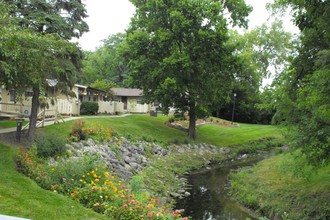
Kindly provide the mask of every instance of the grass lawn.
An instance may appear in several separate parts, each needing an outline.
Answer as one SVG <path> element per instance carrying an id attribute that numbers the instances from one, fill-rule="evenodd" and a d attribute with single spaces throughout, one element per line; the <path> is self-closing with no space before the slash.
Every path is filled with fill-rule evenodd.
<path id="1" fill-rule="evenodd" d="M 300 172 L 294 175 L 295 172 L 293 156 L 288 153 L 276 156 L 258 163 L 254 168 L 245 170 L 232 175 L 232 187 L 235 196 L 241 203 L 254 209 L 259 209 L 264 215 L 281 216 L 289 215 L 284 219 L 329 219 L 330 215 L 330 164 L 326 167 L 320 168 L 317 172 L 310 168 L 304 168 L 297 164 L 296 167 Z M 305 178 L 300 175 L 306 173 L 311 174 L 310 178 Z"/>
<path id="2" fill-rule="evenodd" d="M 214 124 L 206 124 L 197 127 L 197 131 L 198 139 L 203 142 L 209 143 L 218 146 L 226 146 L 244 143 L 249 141 L 256 140 L 262 138 L 268 137 L 272 137 L 281 138 L 281 131 L 278 127 L 269 125 L 244 124 L 242 124 L 238 127 L 227 127 Z"/>
<path id="3" fill-rule="evenodd" d="M 52 192 L 44 190 L 37 186 L 33 181 L 21 174 L 17 173 L 15 169 L 14 158 L 17 151 L 14 146 L 7 146 L 0 144 L 0 171 L 2 175 L 0 182 L 0 214 L 36 219 L 101 219 L 105 218 L 83 207 L 72 200 Z M 148 115 L 132 115 L 125 117 L 87 117 L 83 119 L 87 125 L 97 126 L 99 123 L 106 127 L 111 126 L 120 136 L 129 136 L 150 140 L 154 140 L 165 143 L 176 142 L 185 142 L 187 139 L 187 134 L 177 129 L 166 126 L 168 118 L 164 116 L 152 117 Z M 206 124 L 197 127 L 197 134 L 198 138 L 193 142 L 204 142 L 213 144 L 219 146 L 227 146 L 246 142 L 269 136 L 277 137 L 281 136 L 279 131 L 275 126 L 253 125 L 247 125 L 243 124 L 237 128 Z M 45 133 L 64 137 L 68 137 L 71 128 L 75 121 L 69 121 L 64 123 L 48 126 L 42 129 L 38 129 L 38 133 Z"/>
<path id="4" fill-rule="evenodd" d="M 15 169 L 14 158 L 17 152 L 17 148 L 7 146 L 0 144 L 0 171 L 1 175 L 0 184 L 0 214 L 28 218 L 36 220 L 40 219 L 41 220 L 47 219 L 48 220 L 69 219 L 67 220 L 76 219 L 106 219 L 106 218 L 94 212 L 83 207 L 74 201 L 63 196 L 52 192 L 41 189 L 37 184 L 22 174 L 17 173 Z"/>
<path id="5" fill-rule="evenodd" d="M 135 138 L 140 138 L 168 143 L 175 142 L 183 142 L 188 140 L 187 134 L 184 132 L 177 129 L 166 126 L 164 123 L 168 121 L 168 117 L 159 115 L 156 117 L 151 117 L 148 115 L 132 115 L 125 117 L 107 117 L 97 118 L 87 117 L 83 119 L 87 124 L 95 123 L 99 123 L 103 125 L 112 127 L 119 135 L 126 136 L 130 135 Z M 216 145 L 217 146 L 227 146 L 246 142 L 266 137 L 280 137 L 281 135 L 280 131 L 277 127 L 268 125 L 259 125 L 241 124 L 240 127 L 227 127 L 210 124 L 197 126 L 197 139 L 193 142 L 204 142 Z M 41 132 L 51 133 L 67 137 L 74 122 L 73 120 L 68 122 L 62 123 L 40 129 Z"/>
<path id="6" fill-rule="evenodd" d="M 17 121 L 11 120 L 0 120 L 0 129 L 10 128 L 18 126 L 17 125 Z M 23 122 L 23 126 L 27 124 L 27 122 Z"/>

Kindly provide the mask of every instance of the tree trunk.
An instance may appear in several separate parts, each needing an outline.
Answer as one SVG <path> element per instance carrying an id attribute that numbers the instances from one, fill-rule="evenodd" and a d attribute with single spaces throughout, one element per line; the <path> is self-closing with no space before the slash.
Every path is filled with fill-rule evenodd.
<path id="1" fill-rule="evenodd" d="M 196 137 L 196 115 L 195 102 L 194 102 L 190 104 L 189 115 L 189 124 L 188 137 L 191 139 L 195 139 Z"/>
<path id="2" fill-rule="evenodd" d="M 38 88 L 33 88 L 32 106 L 31 109 L 30 123 L 29 127 L 28 138 L 30 141 L 34 141 L 36 130 L 38 110 L 39 109 L 40 101 L 39 103 L 40 89 Z"/>

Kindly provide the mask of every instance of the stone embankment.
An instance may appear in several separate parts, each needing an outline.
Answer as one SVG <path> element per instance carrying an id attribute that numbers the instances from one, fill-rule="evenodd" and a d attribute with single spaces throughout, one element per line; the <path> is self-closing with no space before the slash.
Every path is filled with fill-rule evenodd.
<path id="1" fill-rule="evenodd" d="M 98 155 L 103 162 L 120 177 L 128 181 L 132 176 L 140 171 L 149 164 L 151 157 L 163 157 L 171 154 L 172 153 L 191 153 L 203 155 L 210 154 L 222 154 L 224 155 L 230 153 L 230 148 L 219 148 L 215 146 L 206 144 L 200 144 L 170 145 L 165 148 L 153 143 L 142 141 L 131 141 L 122 137 L 120 138 L 113 138 L 112 141 L 100 143 L 91 139 L 80 142 L 74 142 L 67 145 L 69 153 L 74 157 L 81 157 L 86 154 Z M 205 157 L 206 165 L 209 161 Z"/>

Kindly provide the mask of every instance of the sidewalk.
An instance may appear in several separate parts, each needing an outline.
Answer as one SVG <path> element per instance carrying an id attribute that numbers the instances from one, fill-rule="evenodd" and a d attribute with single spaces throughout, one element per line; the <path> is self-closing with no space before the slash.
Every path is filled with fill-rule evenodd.
<path id="1" fill-rule="evenodd" d="M 132 114 L 124 114 L 122 115 L 118 115 L 100 116 L 85 116 L 71 117 L 63 118 L 64 122 L 68 121 L 81 119 L 88 118 L 109 118 L 122 117 L 126 117 Z M 10 128 L 0 129 L 0 134 L 15 132 L 16 132 L 17 128 L 15 127 Z M 46 121 L 44 122 L 44 126 L 54 125 L 54 120 L 49 120 L 51 121 Z M 63 123 L 62 119 L 61 119 L 57 121 L 60 123 Z M 27 128 L 24 130 L 28 130 L 28 126 Z M 40 128 L 41 126 L 37 127 Z M 0 219 L 1 220 L 1 217 Z"/>

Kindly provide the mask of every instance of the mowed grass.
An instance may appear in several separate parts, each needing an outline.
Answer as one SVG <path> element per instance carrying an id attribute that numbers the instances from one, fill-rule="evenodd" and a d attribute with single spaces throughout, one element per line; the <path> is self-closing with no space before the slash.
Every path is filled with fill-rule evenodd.
<path id="1" fill-rule="evenodd" d="M 105 219 L 105 217 L 97 214 L 90 210 L 86 209 L 74 201 L 50 191 L 43 190 L 35 183 L 31 180 L 15 170 L 14 158 L 17 153 L 16 147 L 0 144 L 0 172 L 2 175 L 0 181 L 0 214 L 29 218 L 37 220 L 42 219 Z M 187 134 L 177 129 L 171 128 L 164 124 L 168 121 L 168 117 L 160 115 L 157 117 L 151 117 L 148 115 L 133 115 L 125 117 L 87 117 L 82 120 L 89 124 L 106 126 L 112 127 L 115 132 L 122 136 L 130 136 L 137 139 L 141 138 L 156 141 L 167 143 L 176 142 L 185 142 L 187 139 Z M 238 128 L 225 127 L 217 125 L 203 125 L 197 128 L 198 139 L 194 142 L 200 142 L 204 141 L 210 143 L 220 146 L 226 146 L 260 138 L 270 135 L 280 135 L 274 126 L 252 125 L 243 125 Z M 38 129 L 38 133 L 45 133 L 64 137 L 68 137 L 71 128 L 76 121 L 69 121 L 67 122 L 53 125 Z"/>
<path id="2" fill-rule="evenodd" d="M 78 119 L 86 122 L 86 125 L 101 125 L 106 127 L 110 127 L 117 133 L 121 136 L 127 137 L 130 136 L 136 139 L 145 139 L 153 141 L 163 142 L 168 143 L 175 141 L 183 142 L 187 137 L 186 133 L 176 129 L 168 127 L 165 123 L 168 119 L 166 116 L 151 117 L 148 115 L 132 115 L 124 117 L 108 117 L 104 116 L 100 117 L 86 117 L 82 119 Z M 68 137 L 71 128 L 76 120 L 49 126 L 39 130 L 39 132 L 46 133 L 52 133 L 66 137 Z"/>
<path id="3" fill-rule="evenodd" d="M 0 129 L 11 128 L 16 127 L 17 125 L 17 121 L 11 120 L 0 120 Z M 23 125 L 27 124 L 27 122 L 23 122 Z"/>
<path id="4" fill-rule="evenodd" d="M 232 189 L 236 198 L 240 203 L 259 211 L 265 215 L 288 217 L 286 219 L 330 219 L 330 165 L 323 167 L 316 171 L 309 167 L 297 166 L 299 172 L 295 174 L 294 163 L 294 156 L 289 153 L 285 153 L 260 162 L 253 168 L 241 171 L 236 174 L 232 174 Z M 301 175 L 307 172 L 310 176 L 307 178 Z"/>
<path id="5" fill-rule="evenodd" d="M 6 146 L 0 143 L 0 171 L 1 175 L 0 184 L 0 214 L 5 215 L 28 218 L 36 220 L 52 220 L 65 219 L 69 220 L 76 219 L 106 219 L 106 218 L 90 210 L 85 208 L 76 202 L 64 196 L 48 191 L 42 189 L 33 181 L 23 175 L 18 173 L 15 168 L 14 158 L 17 153 L 17 149 L 12 146 Z"/>
<path id="6" fill-rule="evenodd" d="M 206 124 L 197 127 L 198 139 L 203 142 L 209 143 L 218 146 L 226 146 L 240 144 L 259 139 L 269 137 L 282 138 L 281 131 L 278 127 L 269 125 L 244 124 L 240 124 L 239 127 L 227 127 L 214 124 Z"/>
<path id="7" fill-rule="evenodd" d="M 104 117 L 96 118 L 88 117 L 81 119 L 87 123 L 85 124 L 101 124 L 107 127 L 112 127 L 115 132 L 122 136 L 130 136 L 139 139 L 144 139 L 167 143 L 178 142 L 182 143 L 188 140 L 187 133 L 174 128 L 169 127 L 165 124 L 168 120 L 167 116 L 150 117 L 149 115 L 131 115 L 124 117 Z M 281 137 L 281 130 L 275 126 L 265 125 L 242 124 L 238 127 L 227 127 L 214 124 L 206 124 L 204 125 L 197 126 L 197 140 L 189 142 L 203 142 L 216 145 L 217 146 L 228 146 L 247 142 L 267 137 Z M 45 127 L 46 128 L 41 129 L 41 132 L 51 133 L 68 137 L 74 121 L 67 122 Z"/>

